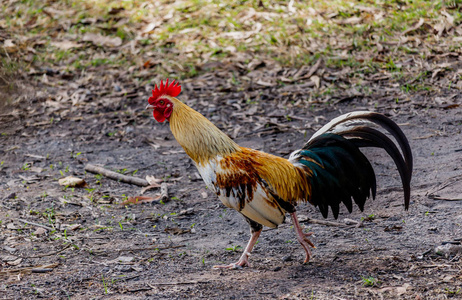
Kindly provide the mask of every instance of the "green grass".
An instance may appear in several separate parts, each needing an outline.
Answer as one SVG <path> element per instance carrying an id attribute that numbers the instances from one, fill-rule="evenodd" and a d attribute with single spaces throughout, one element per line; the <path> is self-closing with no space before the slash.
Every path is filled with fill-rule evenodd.
<path id="1" fill-rule="evenodd" d="M 362 281 L 364 286 L 368 286 L 371 287 L 376 285 L 380 283 L 380 281 L 378 279 L 371 276 L 367 277 L 362 277 Z"/>
<path id="2" fill-rule="evenodd" d="M 21 64 L 15 59 L 9 56 L 7 52 L 1 53 L 4 51 L 6 51 L 4 47 L 3 49 L 0 49 L 0 109 L 9 104 L 12 100 L 12 95 L 14 95 L 18 88 L 17 83 L 17 73 L 20 68 Z"/>
<path id="3" fill-rule="evenodd" d="M 411 55 L 420 56 L 420 51 L 411 45 L 398 45 L 403 31 L 414 27 L 422 17 L 424 25 L 404 36 L 422 35 L 421 42 L 430 45 L 437 43 L 432 27 L 443 20 L 441 1 L 410 0 L 394 1 L 359 1 L 345 0 L 295 1 L 291 7 L 288 1 L 271 1 L 191 0 L 175 1 L 165 0 L 150 2 L 138 0 L 120 1 L 96 0 L 92 1 L 58 0 L 45 7 L 40 1 L 1 2 L 0 11 L 5 17 L 3 22 L 10 28 L 14 42 L 21 36 L 26 46 L 34 46 L 36 58 L 25 68 L 36 68 L 38 64 L 79 72 L 92 68 L 122 68 L 135 67 L 133 75 L 149 82 L 151 74 L 181 78 L 194 77 L 210 70 L 200 67 L 209 61 L 237 62 L 244 66 L 253 58 L 277 61 L 282 66 L 296 67 L 311 65 L 321 57 L 326 68 L 352 68 L 351 76 L 374 73 L 385 70 L 393 74 L 396 81 L 403 79 L 402 61 Z M 133 41 L 133 47 L 114 48 L 97 46 L 81 42 L 84 33 L 93 33 L 111 37 L 121 37 L 124 46 Z M 84 46 L 65 50 L 50 46 L 50 34 L 54 40 L 71 40 Z M 446 10 L 454 19 L 455 27 L 462 19 L 459 10 Z M 426 88 L 417 83 L 404 88 L 405 91 L 418 91 Z M 44 46 L 26 45 L 29 41 L 45 41 Z M 147 67 L 150 71 L 143 73 L 147 60 L 157 61 Z M 453 43 L 449 40 L 451 49 L 458 49 L 461 43 Z M 68 30 L 56 30 L 64 24 Z"/>
<path id="4" fill-rule="evenodd" d="M 230 251 L 235 252 L 239 251 L 243 248 L 239 245 L 233 245 L 230 247 L 225 248 L 226 251 Z"/>

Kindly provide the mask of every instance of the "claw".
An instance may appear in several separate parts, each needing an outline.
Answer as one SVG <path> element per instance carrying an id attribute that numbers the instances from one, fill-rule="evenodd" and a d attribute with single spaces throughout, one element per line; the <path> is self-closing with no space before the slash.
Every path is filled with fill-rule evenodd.
<path id="1" fill-rule="evenodd" d="M 305 241 L 313 248 L 317 248 L 316 247 L 307 237 L 308 237 L 314 234 L 314 232 L 311 232 L 303 234 L 305 235 L 304 240 Z"/>
<path id="2" fill-rule="evenodd" d="M 304 263 L 308 263 L 312 255 L 311 254 L 310 245 L 312 248 L 316 248 L 314 244 L 307 238 L 313 234 L 313 232 L 305 233 L 303 231 L 300 225 L 296 216 L 295 212 L 290 214 L 292 219 L 297 236 L 297 238 L 299 242 L 303 248 L 305 252 L 305 258 Z"/>
<path id="3" fill-rule="evenodd" d="M 217 265 L 213 266 L 213 269 L 231 269 L 229 270 L 241 269 L 245 266 L 251 267 L 248 261 L 248 257 L 250 256 L 250 253 L 246 252 L 244 252 L 241 256 L 238 262 L 229 264 L 230 265 Z"/>

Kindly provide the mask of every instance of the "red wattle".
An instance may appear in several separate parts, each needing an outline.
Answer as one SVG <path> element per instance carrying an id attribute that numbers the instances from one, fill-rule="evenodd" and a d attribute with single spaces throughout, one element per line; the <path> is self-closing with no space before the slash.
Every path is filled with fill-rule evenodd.
<path id="1" fill-rule="evenodd" d="M 166 119 L 163 113 L 164 112 L 159 111 L 155 109 L 154 108 L 153 115 L 154 117 L 157 121 L 161 123 L 165 121 Z"/>

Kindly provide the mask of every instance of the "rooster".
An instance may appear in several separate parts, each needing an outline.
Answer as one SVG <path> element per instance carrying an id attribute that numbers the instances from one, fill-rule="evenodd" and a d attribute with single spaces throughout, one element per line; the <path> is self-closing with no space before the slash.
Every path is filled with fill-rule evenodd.
<path id="1" fill-rule="evenodd" d="M 181 93 L 181 86 L 174 81 L 169 84 L 168 79 L 165 84 L 161 81 L 160 86 L 156 85 L 148 102 L 147 109 L 152 109 L 154 118 L 159 122 L 169 121 L 172 133 L 187 154 L 194 162 L 207 187 L 215 193 L 224 205 L 241 213 L 250 226 L 251 237 L 238 262 L 214 267 L 229 269 L 250 266 L 248 259 L 253 248 L 262 231 L 263 225 L 274 229 L 285 221 L 286 214 L 290 215 L 298 240 L 305 252 L 305 264 L 309 261 L 312 254 L 310 247 L 316 248 L 309 238 L 312 233 L 304 233 L 298 221 L 295 208 L 299 202 L 308 202 L 318 208 L 323 216 L 327 219 L 329 206 L 334 217 L 338 217 L 341 202 L 352 213 L 353 200 L 362 212 L 367 198 L 376 197 L 376 180 L 374 171 L 369 161 L 359 148 L 364 147 L 376 147 L 384 149 L 395 162 L 403 184 L 405 209 L 408 210 L 410 195 L 410 184 L 412 172 L 412 153 L 407 139 L 397 124 L 382 114 L 364 111 L 348 113 L 334 119 L 316 132 L 302 148 L 293 152 L 288 159 L 240 146 L 202 115 L 176 98 Z M 391 139 L 372 125 L 377 125 L 392 135 L 396 140 L 402 152 Z"/>

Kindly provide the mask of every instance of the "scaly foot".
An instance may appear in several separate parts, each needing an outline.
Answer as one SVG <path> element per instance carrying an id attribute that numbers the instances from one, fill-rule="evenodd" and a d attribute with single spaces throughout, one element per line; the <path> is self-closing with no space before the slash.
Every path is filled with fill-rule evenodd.
<path id="1" fill-rule="evenodd" d="M 250 253 L 246 252 L 244 252 L 241 256 L 238 262 L 227 265 L 217 265 L 213 266 L 213 269 L 240 269 L 246 266 L 250 267 L 250 265 L 248 261 L 248 257 L 250 256 Z"/>
<path id="2" fill-rule="evenodd" d="M 213 266 L 213 269 L 239 269 L 246 266 L 250 268 L 250 265 L 248 259 L 253 248 L 262 230 L 260 226 L 259 231 L 251 232 L 251 237 L 245 249 L 237 263 L 226 265 L 219 265 Z"/>
<path id="3" fill-rule="evenodd" d="M 305 258 L 304 263 L 308 263 L 312 255 L 311 254 L 310 246 L 314 248 L 316 248 L 315 245 L 307 238 L 313 234 L 313 232 L 309 232 L 311 233 L 302 233 L 303 236 L 301 238 L 298 234 L 297 237 L 297 238 L 300 243 L 305 251 L 306 255 Z"/>
<path id="4" fill-rule="evenodd" d="M 313 234 L 313 232 L 308 233 L 304 233 L 299 223 L 296 215 L 295 212 L 290 214 L 292 221 L 294 225 L 294 228 L 297 235 L 297 238 L 299 242 L 302 246 L 306 254 L 305 258 L 304 263 L 308 263 L 311 257 L 311 252 L 310 247 L 316 248 L 315 245 L 307 238 Z"/>

